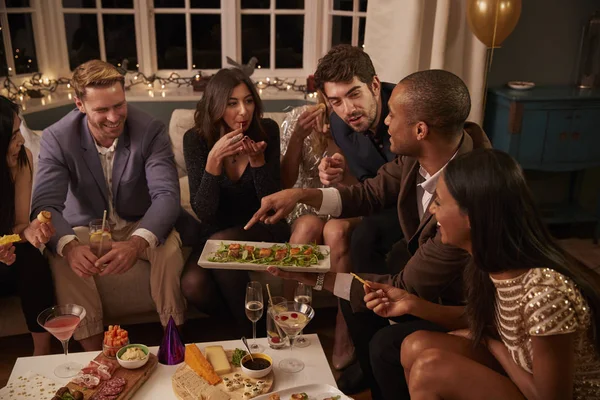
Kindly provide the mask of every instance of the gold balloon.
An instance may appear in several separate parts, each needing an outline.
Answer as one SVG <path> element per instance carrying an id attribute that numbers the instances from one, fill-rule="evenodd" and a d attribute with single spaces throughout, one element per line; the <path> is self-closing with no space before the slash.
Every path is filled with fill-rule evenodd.
<path id="1" fill-rule="evenodd" d="M 489 47 L 498 47 L 508 36 L 515 28 L 521 13 L 521 0 L 467 0 L 467 20 L 472 31 L 479 40 Z"/>

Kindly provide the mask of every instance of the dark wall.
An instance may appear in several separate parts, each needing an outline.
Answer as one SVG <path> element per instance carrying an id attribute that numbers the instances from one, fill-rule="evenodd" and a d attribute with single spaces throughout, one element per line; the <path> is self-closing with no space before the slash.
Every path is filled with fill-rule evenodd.
<path id="1" fill-rule="evenodd" d="M 517 26 L 510 36 L 506 39 L 501 48 L 494 50 L 492 66 L 488 79 L 488 86 L 502 85 L 511 80 L 523 80 L 532 81 L 539 85 L 553 85 L 574 84 L 576 80 L 576 72 L 579 46 L 583 27 L 595 11 L 600 9 L 600 0 L 522 0 L 522 13 Z"/>

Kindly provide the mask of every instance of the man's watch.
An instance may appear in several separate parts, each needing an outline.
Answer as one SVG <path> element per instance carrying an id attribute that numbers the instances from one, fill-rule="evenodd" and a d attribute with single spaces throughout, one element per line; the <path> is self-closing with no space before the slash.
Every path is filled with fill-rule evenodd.
<path id="1" fill-rule="evenodd" d="M 316 283 L 313 288 L 313 289 L 317 291 L 321 291 L 323 287 L 325 277 L 325 273 L 322 273 L 318 274 Z"/>

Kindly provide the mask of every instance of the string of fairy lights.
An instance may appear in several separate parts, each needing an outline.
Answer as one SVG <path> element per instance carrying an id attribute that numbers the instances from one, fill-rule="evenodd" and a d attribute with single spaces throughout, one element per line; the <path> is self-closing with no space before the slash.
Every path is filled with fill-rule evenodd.
<path id="1" fill-rule="evenodd" d="M 31 78 L 25 80 L 19 84 L 15 83 L 10 76 L 6 77 L 3 83 L 4 92 L 7 97 L 14 101 L 18 100 L 22 102 L 26 97 L 33 98 L 42 98 L 55 92 L 59 87 L 63 86 L 70 90 L 71 82 L 70 78 L 62 77 L 54 79 L 43 77 L 42 73 L 34 73 Z M 163 90 L 169 87 L 192 87 L 205 85 L 211 77 L 198 73 L 192 76 L 183 76 L 178 73 L 174 72 L 166 77 L 158 76 L 154 74 L 148 76 L 141 72 L 135 71 L 128 71 L 126 75 L 125 88 L 127 91 L 133 87 L 142 85 L 147 87 L 152 98 L 154 89 Z M 265 90 L 270 88 L 279 91 L 291 91 L 305 94 L 306 97 L 312 98 L 316 96 L 316 93 L 307 91 L 307 83 L 297 83 L 298 80 L 283 79 L 276 77 L 273 78 L 267 77 L 254 81 L 260 95 Z"/>

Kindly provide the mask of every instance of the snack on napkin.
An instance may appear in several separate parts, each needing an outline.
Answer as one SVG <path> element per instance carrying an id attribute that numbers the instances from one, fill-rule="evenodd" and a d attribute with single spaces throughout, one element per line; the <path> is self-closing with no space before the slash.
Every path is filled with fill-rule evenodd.
<path id="1" fill-rule="evenodd" d="M 0 389 L 0 400 L 10 400 L 35 399 L 40 400 L 51 399 L 61 385 L 41 375 L 35 373 L 31 371 L 27 371 L 24 375 L 19 376 L 8 382 L 7 386 Z"/>
<path id="2" fill-rule="evenodd" d="M 37 216 L 37 220 L 41 222 L 42 223 L 47 223 L 51 221 L 52 217 L 52 216 L 51 212 L 47 211 L 41 211 Z"/>
<path id="3" fill-rule="evenodd" d="M 10 235 L 5 235 L 0 238 L 0 245 L 12 244 L 13 243 L 21 241 L 21 238 L 19 234 L 12 234 Z"/>

